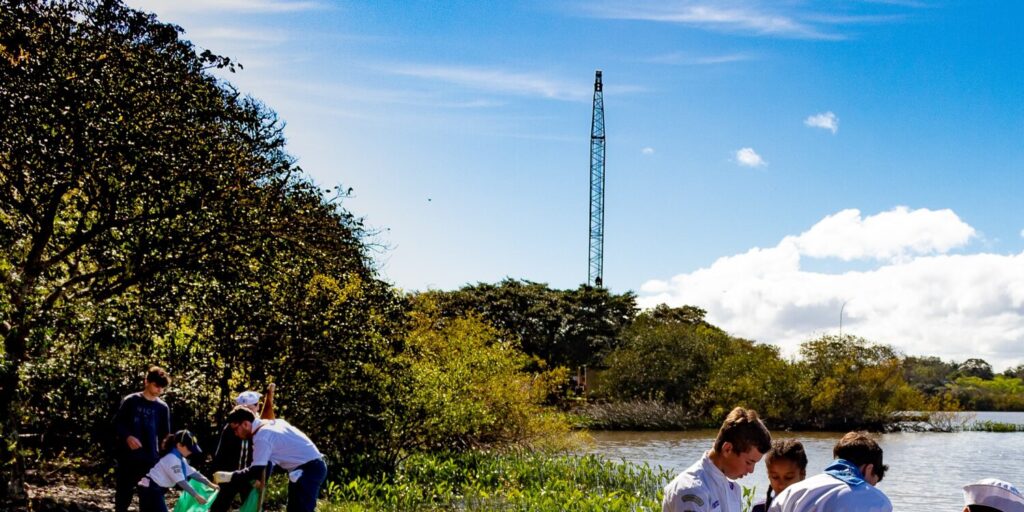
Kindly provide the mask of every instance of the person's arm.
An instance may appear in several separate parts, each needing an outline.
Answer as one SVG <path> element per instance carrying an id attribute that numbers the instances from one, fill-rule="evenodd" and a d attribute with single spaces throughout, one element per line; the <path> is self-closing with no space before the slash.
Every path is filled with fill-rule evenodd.
<path id="1" fill-rule="evenodd" d="M 134 396 L 130 395 L 122 399 L 114 421 L 118 442 L 124 442 L 132 450 L 136 450 L 142 446 L 141 442 L 137 437 L 133 436 L 132 428 L 134 423 L 132 416 L 134 414 L 135 404 Z"/>
<path id="2" fill-rule="evenodd" d="M 159 422 L 157 426 L 158 432 L 158 441 L 164 439 L 170 432 L 170 416 L 169 405 L 163 402 L 162 412 L 163 418 L 158 419 Z"/>
<path id="3" fill-rule="evenodd" d="M 253 454 L 252 465 L 245 469 L 236 471 L 231 474 L 231 483 L 247 482 L 261 478 L 266 467 L 270 464 L 273 441 L 271 436 L 264 435 L 262 431 L 252 437 Z"/>
<path id="4" fill-rule="evenodd" d="M 261 478 L 263 471 L 266 467 L 266 465 L 253 465 L 241 470 L 236 471 L 231 473 L 231 478 L 230 482 L 234 484 L 241 483 L 246 483 Z"/>
<path id="5" fill-rule="evenodd" d="M 276 387 L 275 383 L 269 383 L 265 397 L 264 404 L 260 415 L 260 419 L 275 419 L 273 398 Z"/>
<path id="6" fill-rule="evenodd" d="M 202 483 L 208 487 L 215 489 L 219 489 L 219 486 L 211 481 L 201 473 L 197 471 L 193 471 L 189 476 L 189 478 L 196 480 Z"/>
<path id="7" fill-rule="evenodd" d="M 671 496 L 667 496 L 663 503 L 663 512 L 703 512 L 710 511 L 712 508 L 709 497 L 698 489 L 691 488 L 689 489 L 677 489 L 675 493 Z"/>
<path id="8" fill-rule="evenodd" d="M 182 479 L 175 484 L 184 491 L 190 494 L 198 503 L 202 504 L 206 504 L 207 500 L 194 489 L 186 480 Z"/>

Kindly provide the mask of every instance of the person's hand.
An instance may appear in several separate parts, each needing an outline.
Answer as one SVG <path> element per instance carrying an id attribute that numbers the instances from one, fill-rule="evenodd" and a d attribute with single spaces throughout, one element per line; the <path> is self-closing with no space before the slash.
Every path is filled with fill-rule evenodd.
<path id="1" fill-rule="evenodd" d="M 218 485 L 215 483 L 211 483 L 208 487 L 215 491 L 219 491 L 220 489 L 219 485 Z"/>
<path id="2" fill-rule="evenodd" d="M 232 472 L 226 471 L 218 471 L 213 474 L 213 481 L 218 484 L 221 483 L 230 482 L 232 476 Z"/>
<path id="3" fill-rule="evenodd" d="M 198 495 L 195 497 L 197 502 L 201 505 L 205 505 L 207 503 L 207 499 L 201 495 Z"/>
<path id="4" fill-rule="evenodd" d="M 142 447 L 142 444 L 139 439 L 133 436 L 128 436 L 126 439 L 127 444 L 131 450 L 136 450 Z"/>

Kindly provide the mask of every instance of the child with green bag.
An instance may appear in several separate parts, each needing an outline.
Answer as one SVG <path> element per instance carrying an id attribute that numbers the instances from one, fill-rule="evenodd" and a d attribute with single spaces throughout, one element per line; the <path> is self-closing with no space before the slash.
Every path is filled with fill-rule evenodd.
<path id="1" fill-rule="evenodd" d="M 192 433 L 187 430 L 181 430 L 165 438 L 163 455 L 159 460 L 138 483 L 139 512 L 168 512 L 166 501 L 167 490 L 175 485 L 187 493 L 200 505 L 205 505 L 209 498 L 201 494 L 188 483 L 188 479 L 195 479 L 214 491 L 219 487 L 188 465 L 186 458 L 193 453 L 202 453 Z"/>

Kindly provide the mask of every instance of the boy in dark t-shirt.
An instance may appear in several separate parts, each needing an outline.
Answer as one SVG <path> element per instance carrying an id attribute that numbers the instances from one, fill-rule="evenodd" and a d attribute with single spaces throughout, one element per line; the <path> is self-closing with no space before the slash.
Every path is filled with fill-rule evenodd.
<path id="1" fill-rule="evenodd" d="M 157 366 L 153 366 L 148 370 L 143 391 L 131 394 L 123 398 L 114 420 L 117 439 L 116 458 L 117 463 L 116 474 L 115 512 L 127 512 L 139 481 L 159 458 L 160 441 L 170 432 L 170 415 L 168 405 L 159 398 L 169 384 L 169 377 L 165 370 Z"/>

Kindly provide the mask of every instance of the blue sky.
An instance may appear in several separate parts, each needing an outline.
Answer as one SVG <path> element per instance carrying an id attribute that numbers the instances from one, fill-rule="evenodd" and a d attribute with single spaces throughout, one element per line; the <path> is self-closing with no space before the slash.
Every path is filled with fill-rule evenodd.
<path id="1" fill-rule="evenodd" d="M 253 0 L 130 1 L 182 26 L 197 45 L 237 59 L 246 68 L 225 78 L 275 109 L 286 123 L 290 151 L 319 185 L 355 188 L 345 205 L 379 231 L 376 259 L 385 278 L 404 289 L 453 288 L 515 276 L 570 289 L 587 279 L 589 136 L 594 69 L 604 70 L 607 138 L 605 283 L 615 292 L 637 291 L 644 305 L 692 303 L 707 308 L 711 319 L 736 334 L 794 349 L 801 339 L 836 330 L 843 302 L 845 329 L 915 354 L 935 354 L 948 358 L 985 357 L 999 368 L 1024 361 L 1024 209 L 1018 197 L 1024 186 L 1024 40 L 1014 25 L 1024 18 L 1024 4 L 1010 1 L 934 1 L 422 2 L 356 2 Z"/>

